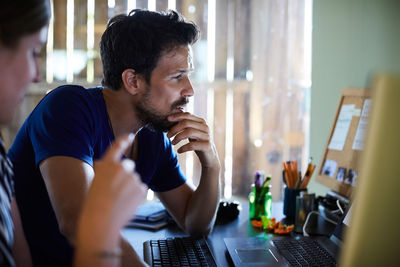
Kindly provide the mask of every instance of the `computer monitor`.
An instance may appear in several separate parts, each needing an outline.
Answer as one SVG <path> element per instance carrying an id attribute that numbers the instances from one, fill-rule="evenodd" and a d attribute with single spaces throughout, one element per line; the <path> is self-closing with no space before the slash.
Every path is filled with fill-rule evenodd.
<path id="1" fill-rule="evenodd" d="M 341 266 L 398 266 L 400 262 L 400 230 L 399 226 L 400 214 L 400 88 L 400 75 L 383 74 L 376 77 L 373 84 L 374 92 L 372 103 L 372 113 L 370 117 L 364 152 L 361 161 L 359 178 L 353 201 L 353 209 L 350 229 L 345 236 L 341 260 Z"/>

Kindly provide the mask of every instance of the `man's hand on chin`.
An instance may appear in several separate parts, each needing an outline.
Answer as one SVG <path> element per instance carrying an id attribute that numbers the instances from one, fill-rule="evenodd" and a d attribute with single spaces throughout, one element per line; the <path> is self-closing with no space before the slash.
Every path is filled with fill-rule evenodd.
<path id="1" fill-rule="evenodd" d="M 170 122 L 179 122 L 171 128 L 167 134 L 168 139 L 173 137 L 172 144 L 176 145 L 183 140 L 188 140 L 189 142 L 181 146 L 177 151 L 179 153 L 183 153 L 189 151 L 194 151 L 199 158 L 203 168 L 219 168 L 220 165 L 217 152 L 211 138 L 209 128 L 205 120 L 188 112 L 184 112 L 171 115 L 167 118 Z"/>

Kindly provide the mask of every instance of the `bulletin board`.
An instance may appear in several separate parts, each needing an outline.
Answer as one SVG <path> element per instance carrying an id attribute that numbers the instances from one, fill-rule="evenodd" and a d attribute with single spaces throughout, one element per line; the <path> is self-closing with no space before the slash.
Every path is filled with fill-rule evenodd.
<path id="1" fill-rule="evenodd" d="M 356 186 L 359 173 L 359 169 L 358 165 L 364 145 L 369 113 L 371 108 L 371 90 L 360 88 L 345 88 L 342 92 L 332 127 L 318 171 L 316 180 L 327 187 L 345 197 L 350 197 L 353 189 Z"/>

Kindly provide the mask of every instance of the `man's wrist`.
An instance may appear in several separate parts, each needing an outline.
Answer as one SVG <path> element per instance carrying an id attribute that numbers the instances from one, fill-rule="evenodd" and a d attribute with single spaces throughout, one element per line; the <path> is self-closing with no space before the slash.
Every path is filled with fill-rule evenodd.
<path id="1" fill-rule="evenodd" d="M 212 172 L 219 172 L 221 168 L 221 166 L 218 160 L 217 160 L 212 163 L 213 164 L 207 164 L 209 165 L 202 164 L 202 167 L 203 171 Z"/>

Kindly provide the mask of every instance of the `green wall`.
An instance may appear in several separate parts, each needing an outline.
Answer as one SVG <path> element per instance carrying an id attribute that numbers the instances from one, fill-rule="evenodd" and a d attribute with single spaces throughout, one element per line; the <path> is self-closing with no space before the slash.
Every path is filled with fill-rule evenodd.
<path id="1" fill-rule="evenodd" d="M 341 90 L 348 87 L 359 88 L 366 87 L 371 73 L 378 71 L 400 71 L 400 0 L 313 0 L 312 79 L 310 135 L 310 154 L 316 161 L 318 168 L 326 144 L 340 96 Z M 316 174 L 310 184 L 310 191 L 323 195 L 329 190 L 315 181 Z"/>

